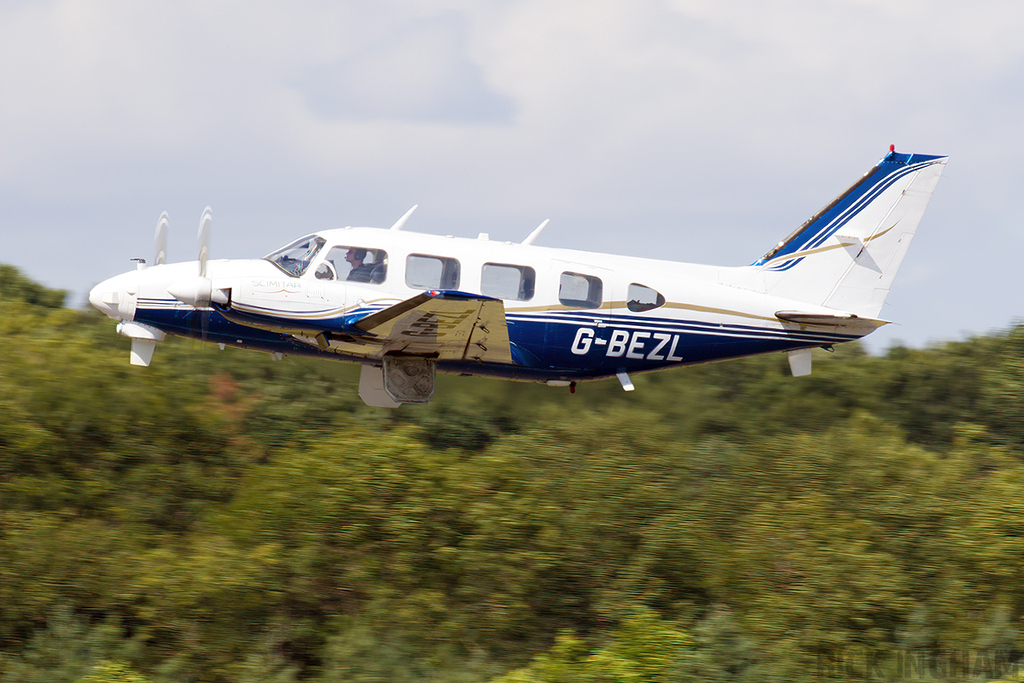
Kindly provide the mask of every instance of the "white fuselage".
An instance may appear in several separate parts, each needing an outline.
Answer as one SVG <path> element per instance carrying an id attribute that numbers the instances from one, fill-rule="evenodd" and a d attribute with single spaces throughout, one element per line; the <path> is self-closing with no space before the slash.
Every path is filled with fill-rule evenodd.
<path id="1" fill-rule="evenodd" d="M 439 236 L 401 231 L 412 210 L 389 229 L 343 228 L 305 236 L 260 260 L 205 261 L 212 212 L 207 208 L 200 219 L 200 261 L 139 269 L 100 283 L 89 295 L 92 304 L 120 322 L 119 331 L 132 338 L 132 363 L 147 365 L 157 342 L 166 334 L 190 336 L 225 345 L 361 362 L 360 394 L 371 406 L 424 402 L 432 395 L 435 370 L 560 384 L 614 375 L 629 389 L 629 373 L 785 350 L 795 376 L 810 373 L 810 349 L 861 338 L 886 322 L 877 318 L 947 160 L 944 156 L 898 153 L 891 146 L 889 153 L 845 191 L 749 267 L 717 267 L 532 246 L 543 224 L 521 244 Z M 167 214 L 157 224 L 157 264 L 163 262 Z"/>
<path id="2" fill-rule="evenodd" d="M 454 290 L 502 299 L 512 351 L 510 362 L 484 363 L 449 359 L 438 366 L 443 370 L 537 380 L 566 380 L 602 377 L 771 351 L 826 346 L 862 336 L 876 327 L 853 320 L 842 326 L 799 325 L 777 318 L 776 312 L 790 310 L 831 315 L 836 310 L 770 295 L 748 288 L 757 281 L 754 267 L 717 267 L 492 241 L 367 228 L 345 228 L 316 233 L 324 242 L 297 276 L 266 259 L 209 261 L 206 272 L 215 289 L 231 289 L 233 306 L 240 314 L 252 314 L 251 325 L 230 321 L 213 308 L 191 306 L 168 294 L 168 289 L 198 273 L 197 262 L 162 265 L 125 273 L 96 287 L 90 300 L 109 315 L 173 334 L 202 337 L 207 341 L 284 353 L 336 356 L 346 360 L 374 362 L 388 349 L 344 335 L 346 324 L 430 290 Z M 385 270 L 376 283 L 344 280 L 338 253 L 353 246 L 377 257 Z M 325 332 L 326 345 L 316 338 L 316 331 Z"/>

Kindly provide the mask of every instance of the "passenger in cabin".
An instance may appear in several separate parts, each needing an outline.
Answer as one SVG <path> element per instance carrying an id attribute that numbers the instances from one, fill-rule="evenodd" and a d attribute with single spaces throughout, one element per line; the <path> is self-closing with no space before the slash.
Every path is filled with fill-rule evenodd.
<path id="1" fill-rule="evenodd" d="M 367 255 L 367 250 L 360 248 L 349 248 L 345 258 L 352 268 L 346 279 L 355 282 L 370 282 L 372 275 L 374 264 L 363 263 Z"/>

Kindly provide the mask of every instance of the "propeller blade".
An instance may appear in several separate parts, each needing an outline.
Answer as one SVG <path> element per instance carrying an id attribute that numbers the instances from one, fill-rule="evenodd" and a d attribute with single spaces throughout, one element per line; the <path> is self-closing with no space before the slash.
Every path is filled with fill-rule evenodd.
<path id="1" fill-rule="evenodd" d="M 208 205 L 203 212 L 201 218 L 198 236 L 199 240 L 199 264 L 200 270 L 199 274 L 202 278 L 206 276 L 206 267 L 209 249 L 210 234 L 212 229 L 212 210 Z"/>
<path id="2" fill-rule="evenodd" d="M 154 265 L 163 265 L 166 261 L 167 239 L 167 234 L 169 226 L 169 218 L 168 214 L 165 210 L 160 216 L 156 228 L 155 236 L 156 252 L 154 260 Z"/>

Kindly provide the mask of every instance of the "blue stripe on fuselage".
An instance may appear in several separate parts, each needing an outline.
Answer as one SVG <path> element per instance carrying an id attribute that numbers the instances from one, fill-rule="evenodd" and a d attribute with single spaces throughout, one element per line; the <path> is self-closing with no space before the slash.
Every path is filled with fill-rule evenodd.
<path id="1" fill-rule="evenodd" d="M 674 365 L 686 365 L 769 352 L 828 345 L 857 339 L 856 335 L 788 330 L 748 324 L 725 324 L 630 314 L 608 314 L 595 311 L 561 311 L 517 313 L 513 310 L 506 313 L 514 365 L 488 364 L 441 361 L 441 370 L 518 379 L 545 379 L 553 376 L 582 379 L 605 377 L 622 371 L 633 372 L 648 371 Z M 351 361 L 359 360 L 299 342 L 287 334 L 267 331 L 233 322 L 215 310 L 201 311 L 179 308 L 170 302 L 152 300 L 137 308 L 135 320 L 180 336 L 202 338 L 207 341 L 267 351 Z"/>
<path id="2" fill-rule="evenodd" d="M 782 350 L 828 345 L 854 340 L 856 335 L 785 330 L 754 326 L 615 315 L 573 314 L 523 315 L 508 314 L 509 336 L 514 346 L 529 351 L 545 366 L 567 375 L 585 377 L 610 375 L 623 370 L 634 372 Z"/>
<path id="3" fill-rule="evenodd" d="M 284 352 L 284 346 L 292 347 L 295 343 L 290 335 L 266 331 L 232 322 L 215 310 L 180 309 L 175 306 L 149 303 L 144 308 L 141 299 L 134 318 L 135 322 L 151 325 L 168 333 L 180 336 L 202 338 L 206 341 L 236 345 L 244 345 L 262 349 L 272 346 L 276 350 Z"/>

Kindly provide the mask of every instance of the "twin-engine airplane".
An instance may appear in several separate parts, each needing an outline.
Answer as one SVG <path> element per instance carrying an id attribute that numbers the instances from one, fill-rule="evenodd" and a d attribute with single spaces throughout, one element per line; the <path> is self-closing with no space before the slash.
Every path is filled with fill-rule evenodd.
<path id="1" fill-rule="evenodd" d="M 118 331 L 132 339 L 131 364 L 148 366 L 157 342 L 170 334 L 282 355 L 295 354 L 361 363 L 359 394 L 368 405 L 385 407 L 428 402 L 434 391 L 436 371 L 530 381 L 574 388 L 577 381 L 617 376 L 625 390 L 632 390 L 630 374 L 785 350 L 794 376 L 811 372 L 811 349 L 858 339 L 887 322 L 877 317 L 948 157 L 898 153 L 891 151 L 853 185 L 750 266 L 718 267 L 533 246 L 546 221 L 520 243 L 401 232 L 411 210 L 389 229 L 355 227 L 327 230 L 304 237 L 258 260 L 207 260 L 211 210 L 201 215 L 199 262 L 165 264 L 167 213 L 158 220 L 156 264 L 148 268 L 140 258 L 137 269 L 102 282 L 90 292 L 90 303 L 119 322 Z"/>

